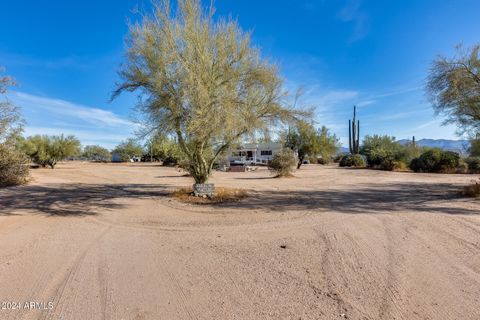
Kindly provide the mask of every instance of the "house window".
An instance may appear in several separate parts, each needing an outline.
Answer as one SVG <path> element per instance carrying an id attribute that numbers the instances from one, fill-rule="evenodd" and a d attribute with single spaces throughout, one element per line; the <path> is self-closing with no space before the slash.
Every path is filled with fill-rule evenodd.
<path id="1" fill-rule="evenodd" d="M 272 151 L 270 150 L 262 150 L 261 152 L 261 156 L 270 156 L 272 155 Z"/>

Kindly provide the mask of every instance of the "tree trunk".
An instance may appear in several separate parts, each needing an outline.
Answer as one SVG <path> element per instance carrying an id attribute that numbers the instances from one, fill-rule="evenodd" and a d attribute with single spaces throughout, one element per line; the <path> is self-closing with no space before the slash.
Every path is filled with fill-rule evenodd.
<path id="1" fill-rule="evenodd" d="M 304 157 L 299 157 L 299 160 L 297 165 L 297 169 L 301 169 L 300 168 L 303 163 Z"/>

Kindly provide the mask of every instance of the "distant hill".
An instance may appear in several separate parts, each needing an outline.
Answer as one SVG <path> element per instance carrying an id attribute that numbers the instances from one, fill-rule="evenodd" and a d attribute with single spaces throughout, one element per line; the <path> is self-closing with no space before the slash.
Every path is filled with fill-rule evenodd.
<path id="1" fill-rule="evenodd" d="M 470 147 L 470 142 L 467 140 L 457 140 L 435 139 L 422 139 L 417 141 L 418 146 L 426 147 L 439 148 L 443 150 L 452 151 L 464 154 L 468 152 L 468 148 Z M 404 139 L 397 142 L 404 144 L 411 142 L 411 140 Z"/>
<path id="2" fill-rule="evenodd" d="M 452 151 L 457 152 L 462 154 L 466 154 L 468 149 L 470 146 L 470 142 L 467 140 L 458 140 L 436 139 L 421 139 L 416 142 L 418 146 L 426 147 L 439 148 L 443 150 Z M 339 152 L 346 153 L 350 152 L 348 147 L 341 147 Z M 407 139 L 398 140 L 398 142 L 404 145 L 412 141 Z"/>

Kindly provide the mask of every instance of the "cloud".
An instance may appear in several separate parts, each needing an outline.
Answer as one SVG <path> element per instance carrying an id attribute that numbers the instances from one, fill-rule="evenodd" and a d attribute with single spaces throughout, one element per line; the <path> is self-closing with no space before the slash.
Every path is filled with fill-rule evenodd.
<path id="1" fill-rule="evenodd" d="M 349 0 L 345 6 L 338 12 L 337 16 L 341 21 L 351 23 L 354 25 L 353 32 L 348 42 L 354 42 L 360 40 L 366 36 L 368 32 L 369 26 L 369 18 L 367 14 L 361 10 L 361 0 Z"/>
<path id="2" fill-rule="evenodd" d="M 365 100 L 363 101 L 362 101 L 356 104 L 358 107 L 362 107 L 370 105 L 375 103 L 377 101 L 375 100 Z"/>
<path id="3" fill-rule="evenodd" d="M 414 87 L 410 87 L 393 89 L 392 90 L 377 94 L 370 95 L 370 99 L 379 99 L 393 96 L 405 94 L 421 90 L 424 87 L 420 86 L 412 86 Z"/>
<path id="4" fill-rule="evenodd" d="M 74 135 L 81 140 L 82 144 L 86 145 L 91 144 L 98 144 L 108 148 L 111 148 L 126 139 L 133 136 L 136 126 L 133 122 L 108 110 L 83 105 L 64 100 L 34 95 L 22 92 L 15 92 L 9 93 L 9 98 L 17 105 L 21 107 L 27 123 L 25 130 L 26 135 L 44 134 L 51 135 L 57 135 L 61 134 L 70 135 Z"/>
<path id="5" fill-rule="evenodd" d="M 126 119 L 122 118 L 110 111 L 97 108 L 88 107 L 83 105 L 77 104 L 63 100 L 43 97 L 28 94 L 20 92 L 13 92 L 13 94 L 16 98 L 15 100 L 20 101 L 20 106 L 32 106 L 35 108 L 39 108 L 57 114 L 75 118 L 95 125 L 114 127 L 125 125 L 125 126 L 132 125 L 132 123 Z"/>
<path id="6" fill-rule="evenodd" d="M 306 92 L 306 100 L 310 102 L 315 106 L 316 106 L 320 109 L 328 109 L 337 105 L 354 99 L 358 97 L 359 93 L 358 91 L 351 90 L 347 90 L 339 89 L 322 91 L 316 90 L 313 88 Z"/>

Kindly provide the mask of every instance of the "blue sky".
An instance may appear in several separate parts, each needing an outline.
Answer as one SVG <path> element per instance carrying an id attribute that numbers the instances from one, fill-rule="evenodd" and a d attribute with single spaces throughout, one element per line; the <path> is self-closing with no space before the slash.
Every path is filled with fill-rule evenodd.
<path id="1" fill-rule="evenodd" d="M 453 126 L 441 126 L 442 117 L 435 117 L 423 91 L 423 84 L 431 61 L 437 54 L 452 55 L 456 44 L 463 42 L 466 47 L 480 42 L 480 0 L 404 0 L 400 1 L 360 0 L 310 0 L 290 1 L 216 0 L 217 15 L 230 15 L 237 18 L 243 29 L 253 31 L 253 40 L 265 57 L 279 65 L 286 87 L 292 89 L 303 87 L 303 104 L 316 106 L 316 123 L 330 127 L 345 143 L 348 135 L 348 122 L 354 103 L 358 106 L 363 134 L 388 134 L 400 138 L 457 138 Z M 127 33 L 127 19 L 137 19 L 134 7 L 149 7 L 149 1 L 132 0 L 36 1 L 3 1 L 0 13 L 0 65 L 7 69 L 6 73 L 15 77 L 19 85 L 10 92 L 9 98 L 22 108 L 27 121 L 26 134 L 73 134 L 80 138 L 83 144 L 100 144 L 110 148 L 131 135 L 134 127 L 129 121 L 135 101 L 134 96 L 125 95 L 110 104 L 109 98 L 117 80 L 116 71 L 123 59 L 124 38 Z"/>

